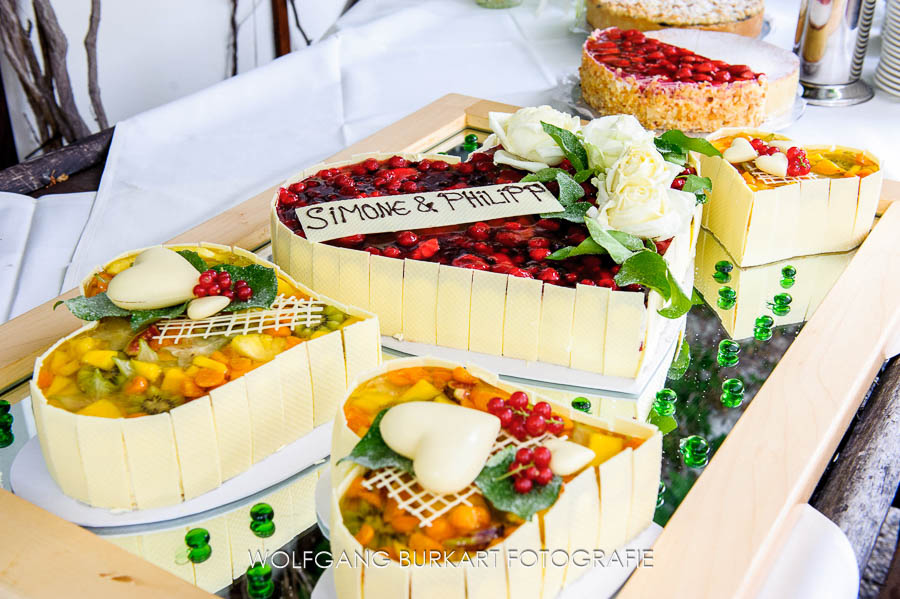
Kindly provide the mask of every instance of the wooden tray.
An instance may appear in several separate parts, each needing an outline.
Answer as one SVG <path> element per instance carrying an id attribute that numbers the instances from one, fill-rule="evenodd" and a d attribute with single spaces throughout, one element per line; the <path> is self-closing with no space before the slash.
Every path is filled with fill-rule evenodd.
<path id="1" fill-rule="evenodd" d="M 900 198 L 900 182 L 886 180 L 878 213 L 883 215 L 842 276 L 769 377 L 654 544 L 653 568 L 639 568 L 625 586 L 619 597 L 646 597 L 652 593 L 713 598 L 753 596 L 790 528 L 789 513 L 794 506 L 807 501 L 883 361 L 899 349 L 900 326 L 900 208 L 890 204 Z M 19 540 L 0 544 L 0 589 L 16 596 L 55 599 L 78 587 L 80 596 L 111 597 L 212 597 L 195 587 L 69 523 L 51 515 L 4 491 L 0 491 L 0 538 Z M 331 157 L 334 161 L 367 151 L 426 151 L 455 141 L 467 129 L 487 130 L 488 111 L 515 111 L 515 107 L 452 93 Z M 12 403 L 25 397 L 35 358 L 51 344 L 81 324 L 65 310 L 52 311 L 54 299 L 0 326 L 0 394 Z M 210 241 L 257 250 L 269 242 L 269 203 L 275 188 L 271 188 L 168 242 Z M 45 576 L 49 563 L 54 569 L 54 577 Z M 60 298 L 77 294 L 73 289 Z"/>

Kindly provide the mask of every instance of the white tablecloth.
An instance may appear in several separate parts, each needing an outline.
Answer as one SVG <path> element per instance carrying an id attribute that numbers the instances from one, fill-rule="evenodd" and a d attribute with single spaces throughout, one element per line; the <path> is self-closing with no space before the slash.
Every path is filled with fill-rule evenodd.
<path id="1" fill-rule="evenodd" d="M 460 93 L 523 105 L 548 103 L 560 78 L 577 70 L 584 35 L 570 32 L 571 0 L 550 0 L 538 15 L 538 0 L 526 0 L 522 7 L 508 10 L 483 10 L 471 0 L 361 0 L 323 41 L 193 95 L 118 123 L 99 190 L 87 222 L 55 214 L 52 227 L 35 227 L 26 238 L 28 248 L 57 248 L 53 256 L 72 258 L 61 288 L 73 287 L 90 268 L 125 250 L 164 241 L 240 202 L 298 170 L 366 136 L 447 93 Z M 836 141 L 867 147 L 888 160 L 885 175 L 900 178 L 900 167 L 891 159 L 900 131 L 900 104 L 879 93 L 873 101 L 849 108 L 809 107 L 805 115 L 785 132 L 803 141 Z M 3 276 L 19 273 L 15 294 L 0 295 L 0 318 L 53 296 L 61 287 L 46 269 L 23 268 L 24 238 L 2 250 L 9 264 Z M 796 20 L 798 0 L 769 1 L 767 12 L 774 26 L 766 41 L 789 48 Z M 874 38 L 865 69 L 870 81 L 880 41 Z M 28 207 L 23 207 L 13 220 L 28 222 Z"/>

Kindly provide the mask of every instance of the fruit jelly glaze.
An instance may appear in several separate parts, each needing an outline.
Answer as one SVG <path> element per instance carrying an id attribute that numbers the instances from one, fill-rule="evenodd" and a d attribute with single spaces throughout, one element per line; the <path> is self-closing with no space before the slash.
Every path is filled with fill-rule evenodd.
<path id="1" fill-rule="evenodd" d="M 647 78 L 656 77 L 663 81 L 676 82 L 709 82 L 714 85 L 723 85 L 733 81 L 753 80 L 762 76 L 745 65 L 732 65 L 723 61 L 710 59 L 697 54 L 690 50 L 648 38 L 638 30 L 623 31 L 617 28 L 610 28 L 601 32 L 587 41 L 585 46 L 588 53 L 597 61 L 612 69 L 618 68 L 625 74 Z"/>
<path id="2" fill-rule="evenodd" d="M 326 242 L 331 245 L 356 249 L 393 258 L 408 258 L 541 280 L 547 283 L 572 287 L 578 284 L 603 286 L 618 290 L 613 278 L 620 268 L 606 255 L 585 255 L 559 261 L 545 259 L 549 254 L 564 247 L 577 245 L 589 236 L 584 224 L 532 216 L 518 216 L 475 223 L 408 231 L 351 236 Z M 373 197 L 518 182 L 528 172 L 493 163 L 493 149 L 472 155 L 470 161 L 452 165 L 442 161 L 426 160 L 411 162 L 399 156 L 381 160 L 371 158 L 353 165 L 322 170 L 313 176 L 280 190 L 277 208 L 279 219 L 296 234 L 304 236 L 295 208 L 330 201 L 362 197 Z M 596 189 L 588 183 L 582 183 L 585 194 L 581 200 L 596 204 Z M 664 254 L 671 240 L 656 243 L 659 252 Z M 545 184 L 552 193 L 558 194 L 558 184 L 553 182 Z M 560 166 L 574 174 L 575 169 L 565 160 Z M 640 290 L 641 286 L 628 286 L 629 290 Z"/>

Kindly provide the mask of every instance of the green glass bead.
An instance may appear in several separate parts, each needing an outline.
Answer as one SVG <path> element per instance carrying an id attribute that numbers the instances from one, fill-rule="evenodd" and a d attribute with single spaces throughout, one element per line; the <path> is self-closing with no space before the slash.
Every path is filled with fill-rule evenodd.
<path id="1" fill-rule="evenodd" d="M 0 413 L 0 429 L 4 429 L 7 430 L 11 429 L 14 420 L 12 414 L 8 413 Z"/>
<path id="2" fill-rule="evenodd" d="M 272 568 L 267 564 L 259 562 L 255 562 L 252 566 L 248 567 L 246 574 L 248 596 L 252 599 L 267 599 L 273 595 L 275 590 L 275 586 L 272 580 Z"/>
<path id="3" fill-rule="evenodd" d="M 661 416 L 669 416 L 675 413 L 676 409 L 675 403 L 677 399 L 677 394 L 671 389 L 665 388 L 656 393 L 656 397 L 652 408 Z"/>
<path id="4" fill-rule="evenodd" d="M 771 328 L 767 327 L 760 327 L 758 326 L 754 328 L 754 339 L 761 341 L 766 341 L 772 338 L 773 332 Z"/>
<path id="5" fill-rule="evenodd" d="M 666 490 L 666 486 L 664 482 L 660 481 L 658 489 L 658 494 L 656 506 L 658 508 L 662 506 L 665 502 L 664 498 L 664 494 Z"/>
<path id="6" fill-rule="evenodd" d="M 714 267 L 717 272 L 730 273 L 733 269 L 733 264 L 729 261 L 723 260 L 717 262 Z"/>
<path id="7" fill-rule="evenodd" d="M 797 272 L 796 268 L 790 265 L 787 265 L 782 268 L 781 273 L 783 278 L 787 278 L 792 279 L 796 277 Z"/>
<path id="8" fill-rule="evenodd" d="M 757 327 L 770 328 L 774 326 L 774 320 L 771 316 L 767 315 L 762 315 L 755 320 L 755 326 Z"/>
<path id="9" fill-rule="evenodd" d="M 572 400 L 571 404 L 574 409 L 587 413 L 590 413 L 591 409 L 591 401 L 584 397 L 577 397 Z"/>
<path id="10" fill-rule="evenodd" d="M 209 544 L 210 538 L 209 532 L 203 528 L 193 528 L 186 533 L 185 538 L 185 543 L 190 549 L 187 555 L 188 560 L 195 564 L 205 562 L 211 555 L 212 549 Z"/>
<path id="11" fill-rule="evenodd" d="M 718 350 L 720 354 L 733 355 L 737 355 L 740 351 L 741 347 L 739 343 L 729 339 L 723 339 L 718 346 Z"/>
<path id="12" fill-rule="evenodd" d="M 7 429 L 0 429 L 0 448 L 4 448 L 8 447 L 13 444 L 15 438 L 14 434 L 11 430 Z"/>
<path id="13" fill-rule="evenodd" d="M 251 507 L 250 514 L 251 520 L 250 529 L 257 537 L 264 538 L 270 537 L 274 534 L 276 527 L 274 521 L 274 510 L 268 503 L 258 503 Z"/>
<path id="14" fill-rule="evenodd" d="M 725 406 L 731 408 L 738 407 L 742 404 L 744 387 L 743 383 L 740 379 L 732 378 L 723 382 L 722 386 L 721 403 Z"/>
<path id="15" fill-rule="evenodd" d="M 784 316 L 790 312 L 790 305 L 792 302 L 792 296 L 787 293 L 782 293 L 774 296 L 773 301 L 769 303 L 769 307 L 774 314 L 778 316 Z"/>
<path id="16" fill-rule="evenodd" d="M 720 366 L 725 367 L 731 367 L 735 366 L 739 363 L 739 359 L 738 355 L 734 354 L 727 354 L 719 353 L 717 357 L 717 362 Z"/>
<path id="17" fill-rule="evenodd" d="M 794 285 L 795 281 L 794 279 L 788 278 L 783 278 L 780 282 L 780 286 L 785 289 L 789 289 L 790 288 Z"/>
<path id="18" fill-rule="evenodd" d="M 736 300 L 736 293 L 734 289 L 728 286 L 723 286 L 718 291 L 718 295 L 720 299 L 732 300 Z"/>
<path id="19" fill-rule="evenodd" d="M 464 138 L 464 142 L 462 146 L 463 150 L 470 152 L 476 150 L 478 147 L 478 138 L 476 134 L 467 134 Z"/>
<path id="20" fill-rule="evenodd" d="M 731 282 L 731 274 L 727 273 L 716 271 L 712 276 L 715 281 L 721 284 L 725 284 Z"/>
<path id="21" fill-rule="evenodd" d="M 709 446 L 705 439 L 696 435 L 692 435 L 681 440 L 679 446 L 681 451 L 684 464 L 689 467 L 702 468 L 708 464 L 709 456 Z"/>
<path id="22" fill-rule="evenodd" d="M 0 400 L 0 414 L 5 414 L 10 412 L 11 407 L 9 402 L 5 400 Z"/>
<path id="23" fill-rule="evenodd" d="M 723 287 L 720 291 L 719 296 L 717 300 L 717 305 L 720 309 L 727 310 L 735 306 L 736 300 L 733 298 L 724 297 L 721 292 L 724 290 L 731 290 L 733 294 L 733 290 L 728 287 Z"/>

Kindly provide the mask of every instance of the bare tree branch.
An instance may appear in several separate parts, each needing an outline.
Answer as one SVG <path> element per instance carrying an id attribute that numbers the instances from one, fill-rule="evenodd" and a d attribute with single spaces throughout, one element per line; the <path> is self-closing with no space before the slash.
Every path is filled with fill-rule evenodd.
<path id="1" fill-rule="evenodd" d="M 301 34 L 307 46 L 310 46 L 312 42 L 310 38 L 307 35 L 300 22 L 298 11 L 294 0 L 289 0 L 290 6 L 291 6 L 295 22 L 297 28 Z"/>
<path id="2" fill-rule="evenodd" d="M 237 75 L 238 71 L 238 55 L 237 51 L 238 41 L 238 29 L 237 18 L 238 0 L 231 0 L 232 6 L 230 21 L 231 37 L 231 76 Z"/>
<path id="3" fill-rule="evenodd" d="M 109 124 L 101 98 L 100 89 L 98 81 L 97 40 L 97 36 L 100 22 L 101 8 L 100 0 L 91 0 L 91 9 L 89 27 L 84 42 L 87 57 L 88 69 L 88 90 L 96 122 L 101 130 L 108 128 Z"/>
<path id="4" fill-rule="evenodd" d="M 55 12 L 50 4 L 49 0 L 33 0 L 33 6 L 42 47 L 45 53 L 45 72 L 52 78 L 56 91 L 62 118 L 71 130 L 70 141 L 90 134 L 89 129 L 81 117 L 76 106 L 67 70 L 66 57 L 68 44 L 65 34 L 59 25 Z"/>

